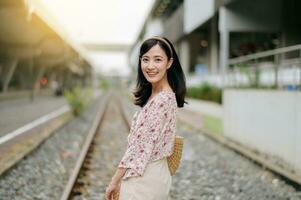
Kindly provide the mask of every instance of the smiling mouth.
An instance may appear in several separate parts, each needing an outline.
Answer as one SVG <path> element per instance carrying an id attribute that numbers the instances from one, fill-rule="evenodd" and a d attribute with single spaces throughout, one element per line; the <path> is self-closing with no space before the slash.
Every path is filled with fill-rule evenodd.
<path id="1" fill-rule="evenodd" d="M 152 77 L 157 75 L 159 73 L 148 73 L 147 72 L 148 76 Z"/>

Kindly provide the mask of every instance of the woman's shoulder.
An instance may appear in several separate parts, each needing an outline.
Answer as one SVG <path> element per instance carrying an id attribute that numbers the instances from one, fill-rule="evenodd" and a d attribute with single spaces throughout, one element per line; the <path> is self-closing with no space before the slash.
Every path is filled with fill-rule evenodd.
<path id="1" fill-rule="evenodd" d="M 177 103 L 176 102 L 176 97 L 174 92 L 173 91 L 165 90 L 167 91 L 163 90 L 165 91 L 161 91 L 159 95 L 159 98 L 157 100 L 158 103 L 171 104 Z"/>

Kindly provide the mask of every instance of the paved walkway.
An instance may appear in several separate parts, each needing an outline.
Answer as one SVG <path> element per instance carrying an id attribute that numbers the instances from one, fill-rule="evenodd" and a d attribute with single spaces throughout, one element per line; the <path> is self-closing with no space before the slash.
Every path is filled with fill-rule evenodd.
<path id="1" fill-rule="evenodd" d="M 185 103 L 184 109 L 187 110 L 203 114 L 206 114 L 214 117 L 221 118 L 222 118 L 223 110 L 223 109 L 222 105 L 217 104 L 217 103 L 205 101 L 193 99 L 191 98 L 187 98 L 188 105 L 186 104 Z"/>
<path id="2" fill-rule="evenodd" d="M 58 109 L 67 103 L 63 97 L 58 97 L 44 96 L 42 97 L 37 97 L 32 103 L 30 99 L 21 99 L 2 101 L 0 103 L 0 137 L 1 137 L 29 123 L 38 118 Z"/>

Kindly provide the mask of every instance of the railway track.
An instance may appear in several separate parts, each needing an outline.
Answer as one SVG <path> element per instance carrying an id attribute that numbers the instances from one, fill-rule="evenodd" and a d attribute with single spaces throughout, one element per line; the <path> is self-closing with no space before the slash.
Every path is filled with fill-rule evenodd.
<path id="1" fill-rule="evenodd" d="M 85 199 L 89 197 L 101 198 L 104 194 L 104 189 L 106 184 L 117 166 L 117 159 L 113 162 L 115 158 L 119 158 L 124 149 L 120 147 L 121 146 L 113 143 L 119 140 L 113 139 L 121 135 L 126 136 L 130 128 L 130 123 L 128 121 L 121 102 L 117 99 L 116 95 L 112 93 L 107 95 L 101 108 L 95 120 L 83 147 L 74 169 L 64 190 L 61 200 L 74 199 Z M 112 150 L 106 150 L 102 143 L 112 143 Z M 102 162 L 105 160 L 106 163 Z M 106 164 L 109 166 L 104 166 Z"/>
<path id="2" fill-rule="evenodd" d="M 48 140 L 37 150 L 0 179 L 0 199 L 12 199 L 16 200 L 23 199 L 104 199 L 105 189 L 116 169 L 125 151 L 130 122 L 130 118 L 135 110 L 134 106 L 119 94 L 109 93 L 101 97 L 99 102 L 90 108 L 83 119 L 77 118 L 69 128 L 65 127 L 65 133 L 58 133 Z M 248 159 L 214 140 L 203 136 L 198 128 L 179 120 L 177 133 L 185 137 L 185 145 L 181 164 L 179 170 L 174 177 L 170 194 L 172 200 L 209 200 L 224 199 L 239 200 L 244 199 L 281 200 L 285 199 L 294 200 L 301 200 L 301 191 L 295 188 L 270 171 L 255 164 Z M 86 122 L 87 128 L 82 129 L 83 133 L 78 133 L 79 130 L 72 127 Z M 87 125 L 87 115 L 90 117 Z"/>

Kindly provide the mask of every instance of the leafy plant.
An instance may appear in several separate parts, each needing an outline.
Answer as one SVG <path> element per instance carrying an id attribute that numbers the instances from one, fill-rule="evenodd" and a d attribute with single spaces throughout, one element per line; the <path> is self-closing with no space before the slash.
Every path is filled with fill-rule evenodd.
<path id="1" fill-rule="evenodd" d="M 107 79 L 101 78 L 100 81 L 100 88 L 104 90 L 107 90 L 109 87 L 109 81 Z"/>
<path id="2" fill-rule="evenodd" d="M 84 108 L 88 102 L 92 95 L 91 90 L 87 90 L 83 91 L 78 87 L 76 87 L 69 90 L 68 90 L 64 92 L 64 96 L 68 102 L 72 110 L 73 115 L 75 116 L 79 116 L 82 112 Z"/>
<path id="3" fill-rule="evenodd" d="M 247 64 L 239 64 L 235 66 L 239 69 L 239 71 L 247 76 L 249 84 L 249 87 L 254 88 L 259 88 L 260 86 L 259 82 L 260 80 L 260 76 L 261 72 L 259 68 L 255 66 L 253 67 L 251 67 Z"/>
<path id="4" fill-rule="evenodd" d="M 205 82 L 198 86 L 194 87 L 189 87 L 187 90 L 187 96 L 193 98 L 199 99 L 216 102 L 220 104 L 222 103 L 222 90 L 219 88 L 209 84 L 210 83 Z"/>

